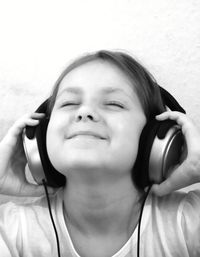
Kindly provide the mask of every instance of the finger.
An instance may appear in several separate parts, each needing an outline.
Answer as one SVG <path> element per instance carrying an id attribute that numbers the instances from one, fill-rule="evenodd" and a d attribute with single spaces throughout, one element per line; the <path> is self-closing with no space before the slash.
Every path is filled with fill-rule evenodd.
<path id="1" fill-rule="evenodd" d="M 45 115 L 45 113 L 39 113 L 33 112 L 35 113 L 31 113 L 25 114 L 20 118 L 17 120 L 15 121 L 17 122 L 13 123 L 17 125 L 24 124 L 29 120 L 35 120 L 43 118 Z"/>
<path id="2" fill-rule="evenodd" d="M 177 124 L 181 126 L 183 132 L 187 131 L 188 126 L 192 124 L 191 123 L 186 115 L 182 113 L 174 111 L 168 111 L 166 112 L 165 112 L 161 114 L 156 116 L 156 119 L 159 121 L 167 120 L 168 119 L 176 121 Z"/>
<path id="3" fill-rule="evenodd" d="M 35 113 L 31 113 L 30 118 L 35 119 L 39 119 L 43 118 L 46 114 L 45 113 L 41 113 L 33 112 Z"/>
<path id="4" fill-rule="evenodd" d="M 174 172 L 171 173 L 171 174 L 165 181 L 160 184 L 154 184 L 152 187 L 152 192 L 158 196 L 163 196 L 168 194 L 172 192 L 190 185 L 196 182 L 194 177 L 194 179 L 192 179 L 192 178 L 188 172 L 183 172 L 184 169 L 181 164 Z"/>
<path id="5" fill-rule="evenodd" d="M 168 110 L 170 111 L 166 111 L 160 114 L 155 116 L 156 119 L 158 120 L 162 120 L 167 119 L 167 117 L 171 114 L 169 113 L 173 111 Z"/>
<path id="6" fill-rule="evenodd" d="M 177 121 L 178 124 L 183 125 L 184 122 L 189 121 L 189 118 L 183 113 L 176 111 L 168 111 L 161 113 L 162 114 L 156 116 L 156 119 L 159 120 L 164 120 L 169 119 Z"/>
<path id="7" fill-rule="evenodd" d="M 2 142 L 9 143 L 13 142 L 11 143 L 15 144 L 16 143 L 15 140 L 18 136 L 18 135 L 22 133 L 23 129 L 27 126 L 36 126 L 38 125 L 40 121 L 45 115 L 44 113 L 30 113 L 32 114 L 27 114 L 23 116 L 13 124 L 13 125 L 8 131 L 4 138 L 3 137 Z"/>
<path id="8" fill-rule="evenodd" d="M 162 121 L 160 120 L 172 119 L 170 120 L 175 120 L 177 123 L 178 124 L 182 127 L 189 126 L 195 126 L 193 121 L 185 114 L 180 112 L 174 111 L 168 111 L 166 112 L 165 112 L 161 114 L 156 116 L 156 119 Z"/>
<path id="9" fill-rule="evenodd" d="M 15 122 L 13 127 L 17 127 L 21 129 L 22 130 L 25 126 L 29 125 L 33 125 L 34 126 L 37 122 L 43 118 L 44 118 L 45 114 L 46 113 L 29 113 L 31 114 L 27 114 L 23 116 L 18 120 Z"/>
<path id="10" fill-rule="evenodd" d="M 176 111 L 168 111 L 156 116 L 156 119 L 161 121 L 167 119 L 175 120 L 176 121 L 178 125 L 180 125 L 182 132 L 186 139 L 187 143 L 187 147 L 191 150 L 195 150 L 194 147 L 195 145 L 196 147 L 197 138 L 200 138 L 199 131 L 193 121 L 184 114 Z"/>

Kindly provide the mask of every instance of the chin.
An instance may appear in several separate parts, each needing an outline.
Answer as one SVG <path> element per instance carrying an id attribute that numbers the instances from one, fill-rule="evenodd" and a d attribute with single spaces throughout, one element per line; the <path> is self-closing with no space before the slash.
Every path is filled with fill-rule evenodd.
<path id="1" fill-rule="evenodd" d="M 77 169 L 81 170 L 89 169 L 93 169 L 97 168 L 102 167 L 102 161 L 99 160 L 99 155 L 94 156 L 94 155 L 86 153 L 73 155 L 72 153 L 67 155 L 67 159 L 65 156 L 64 160 L 62 157 L 60 160 L 58 158 L 54 163 L 55 167 L 62 173 L 67 170 L 73 170 Z M 64 175 L 66 175 L 65 173 Z"/>

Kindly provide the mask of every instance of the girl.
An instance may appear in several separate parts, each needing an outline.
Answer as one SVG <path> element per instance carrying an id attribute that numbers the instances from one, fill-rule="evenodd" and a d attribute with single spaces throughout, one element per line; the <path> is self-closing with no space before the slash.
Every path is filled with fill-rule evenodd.
<path id="1" fill-rule="evenodd" d="M 200 181 L 200 135 L 198 130 L 191 120 L 184 114 L 166 110 L 161 97 L 159 87 L 144 67 L 127 54 L 119 52 L 100 51 L 80 58 L 71 64 L 60 76 L 51 95 L 47 113 L 41 114 L 35 113 L 26 115 L 17 121 L 9 130 L 0 144 L 0 186 L 1 194 L 24 196 L 28 198 L 24 201 L 14 201 L 11 197 L 9 202 L 0 205 L 0 242 L 1 256 L 8 257 L 31 256 L 57 256 L 57 248 L 53 229 L 49 216 L 43 186 L 33 185 L 27 182 L 24 172 L 26 161 L 22 143 L 21 134 L 25 126 L 36 126 L 45 115 L 50 117 L 47 130 L 46 145 L 49 158 L 53 166 L 68 179 L 66 185 L 56 191 L 49 187 L 52 211 L 60 240 L 60 256 L 103 257 L 111 256 L 115 257 L 136 256 L 137 252 L 137 240 L 140 240 L 140 256 L 150 257 L 157 256 L 200 256 L 200 191 L 187 193 L 173 191 Z M 163 183 L 153 185 L 144 206 L 140 238 L 137 237 L 139 217 L 145 192 L 138 182 L 134 180 L 135 164 L 137 158 L 138 148 L 141 133 L 146 123 L 155 116 L 159 120 L 171 119 L 177 122 L 181 127 L 186 140 L 187 154 L 183 161 Z"/>

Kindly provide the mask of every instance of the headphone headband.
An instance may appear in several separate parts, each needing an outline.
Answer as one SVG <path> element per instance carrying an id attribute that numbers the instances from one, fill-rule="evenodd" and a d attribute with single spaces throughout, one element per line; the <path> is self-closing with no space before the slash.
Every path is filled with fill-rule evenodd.
<path id="1" fill-rule="evenodd" d="M 160 86 L 159 87 L 161 94 L 164 104 L 168 107 L 173 111 L 178 111 L 182 113 L 186 113 L 186 112 L 180 105 L 174 97 L 166 90 Z"/>
<path id="2" fill-rule="evenodd" d="M 162 172 L 159 163 L 165 163 L 165 159 L 168 163 L 174 163 L 178 159 L 170 161 L 172 159 L 168 153 L 172 152 L 174 156 L 179 154 L 181 147 L 182 143 L 181 142 L 177 144 L 174 139 L 163 140 L 171 129 L 170 128 L 176 127 L 176 124 L 170 120 L 159 122 L 153 117 L 153 119 L 150 119 L 145 126 L 142 131 L 139 144 L 138 155 L 134 165 L 132 174 L 133 180 L 137 185 L 138 187 L 143 188 L 150 183 L 150 177 L 151 171 L 149 168 L 149 163 L 151 163 L 151 155 L 152 149 L 155 149 L 154 144 L 158 138 L 160 140 L 157 145 L 163 145 L 163 150 L 166 149 L 160 157 L 158 155 L 156 161 L 154 167 L 158 167 L 159 172 L 162 176 L 163 170 Z M 46 132 L 49 120 L 46 116 L 40 123 L 37 127 L 28 126 L 26 127 L 24 137 L 24 141 L 27 148 L 27 154 L 30 154 L 27 158 L 31 164 L 32 169 L 31 171 L 36 181 L 40 183 L 41 179 L 41 175 L 37 175 L 40 166 L 43 171 L 44 177 L 47 181 L 50 186 L 58 187 L 65 185 L 66 181 L 65 176 L 60 173 L 54 168 L 49 159 L 46 148 Z M 164 105 L 168 107 L 173 111 L 177 111 L 185 113 L 185 111 L 176 100 L 172 95 L 163 88 L 159 86 L 160 91 L 163 101 Z M 42 113 L 46 113 L 50 97 L 43 102 L 37 109 L 36 112 Z M 34 154 L 31 153 L 31 145 L 34 140 L 37 150 L 35 150 L 39 153 L 40 159 L 38 157 L 37 163 L 34 159 Z M 168 146 L 173 145 L 175 141 L 175 146 L 173 146 L 173 150 L 168 151 Z M 161 150 L 156 150 L 156 155 L 160 154 Z M 180 138 L 180 136 L 175 135 L 174 138 Z M 171 158 L 169 162 L 168 160 L 168 156 Z M 165 152 L 169 155 L 166 156 Z M 162 142 L 165 142 L 164 146 Z"/>

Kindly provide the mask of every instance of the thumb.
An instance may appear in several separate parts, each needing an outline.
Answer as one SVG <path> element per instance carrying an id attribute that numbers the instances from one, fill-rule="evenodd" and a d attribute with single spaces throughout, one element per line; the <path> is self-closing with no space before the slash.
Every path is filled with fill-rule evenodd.
<path id="1" fill-rule="evenodd" d="M 153 184 L 152 187 L 151 192 L 158 196 L 163 196 L 168 194 L 172 191 L 170 182 L 167 180 L 165 181 L 160 184 Z"/>
<path id="2" fill-rule="evenodd" d="M 23 196 L 37 197 L 41 196 L 45 194 L 45 189 L 43 185 L 36 185 L 28 183 L 22 188 L 21 193 L 20 195 Z M 56 189 L 51 187 L 47 187 L 48 193 L 51 194 L 55 193 L 56 191 Z"/>
<path id="3" fill-rule="evenodd" d="M 180 165 L 177 169 L 173 171 L 167 179 L 160 184 L 154 184 L 152 187 L 152 192 L 158 196 L 163 196 L 168 194 L 176 190 L 183 188 L 192 184 L 192 182 L 190 176 L 188 172 L 184 172 L 184 168 L 183 165 Z"/>

